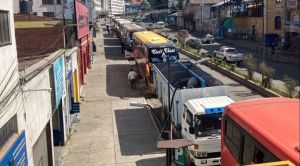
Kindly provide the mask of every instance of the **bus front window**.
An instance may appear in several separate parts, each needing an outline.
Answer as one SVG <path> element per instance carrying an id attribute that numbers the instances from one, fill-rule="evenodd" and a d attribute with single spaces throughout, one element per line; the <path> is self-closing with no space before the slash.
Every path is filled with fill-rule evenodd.
<path id="1" fill-rule="evenodd" d="M 220 135 L 221 127 L 221 121 L 222 113 L 214 113 L 214 114 L 196 115 L 195 118 L 195 135 L 196 137 L 200 137 L 213 136 Z"/>

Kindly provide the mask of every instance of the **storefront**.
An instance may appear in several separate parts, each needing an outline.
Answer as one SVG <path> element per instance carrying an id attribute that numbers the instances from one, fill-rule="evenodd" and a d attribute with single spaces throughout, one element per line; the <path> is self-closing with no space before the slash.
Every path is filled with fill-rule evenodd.
<path id="1" fill-rule="evenodd" d="M 77 37 L 80 47 L 79 51 L 78 52 L 79 56 L 78 56 L 79 76 L 79 80 L 80 86 L 84 85 L 85 83 L 84 77 L 87 72 L 87 70 L 89 66 L 90 54 L 89 49 L 90 45 L 89 34 L 89 30 L 88 13 L 87 6 L 84 5 L 84 4 L 77 0 L 75 0 L 75 4 L 76 8 L 75 7 L 77 30 Z"/>
<path id="2" fill-rule="evenodd" d="M 63 59 L 61 55 L 60 57 L 58 57 L 54 63 L 50 74 L 51 84 L 52 89 L 55 89 L 53 93 L 54 99 L 53 97 L 52 107 L 54 108 L 53 111 L 52 121 L 53 129 L 54 146 L 61 146 L 65 144 L 66 140 L 66 135 L 65 126 L 66 122 L 65 119 L 66 105 L 65 107 L 66 101 L 66 93 L 64 89 L 64 72 Z"/>

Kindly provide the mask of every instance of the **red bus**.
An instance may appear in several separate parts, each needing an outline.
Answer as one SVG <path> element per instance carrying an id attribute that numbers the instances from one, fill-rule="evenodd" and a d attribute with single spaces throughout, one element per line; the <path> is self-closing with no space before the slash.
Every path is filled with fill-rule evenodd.
<path id="1" fill-rule="evenodd" d="M 299 99 L 283 98 L 264 98 L 262 99 L 257 99 L 232 103 L 232 104 L 226 106 L 222 116 L 221 143 L 221 162 L 222 166 L 236 166 L 281 161 L 288 160 L 296 165 L 300 165 L 300 105 Z"/>

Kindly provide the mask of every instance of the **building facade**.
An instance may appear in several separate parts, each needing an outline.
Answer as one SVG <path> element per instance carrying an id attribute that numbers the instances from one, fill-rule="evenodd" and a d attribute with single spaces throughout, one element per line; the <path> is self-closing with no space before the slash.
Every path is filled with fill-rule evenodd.
<path id="1" fill-rule="evenodd" d="M 69 8 L 71 6 L 65 6 L 64 1 L 62 0 L 37 0 L 39 1 L 33 0 L 14 0 L 14 14 L 27 14 L 31 13 L 33 15 L 48 17 L 61 18 L 65 17 L 64 16 L 64 10 L 65 8 Z"/>
<path id="2" fill-rule="evenodd" d="M 24 108 L 24 102 L 22 94 L 22 88 L 19 81 L 19 78 L 17 54 L 14 25 L 13 8 L 13 1 L 0 0 L 0 35 L 0 60 L 1 58 L 0 65 L 0 115 L 0 161 L 1 165 L 10 165 L 18 162 L 22 165 L 28 165 L 26 138 L 25 126 L 26 114 Z"/>

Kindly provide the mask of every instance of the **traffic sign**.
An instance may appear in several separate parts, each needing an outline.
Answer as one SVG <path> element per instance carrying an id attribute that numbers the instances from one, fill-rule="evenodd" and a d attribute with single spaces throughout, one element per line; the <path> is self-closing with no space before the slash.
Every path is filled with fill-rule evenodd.
<path id="1" fill-rule="evenodd" d="M 173 154 L 172 152 L 173 156 L 173 160 L 177 165 L 178 166 L 184 166 L 185 160 L 185 148 L 179 148 L 177 149 L 173 149 Z"/>

